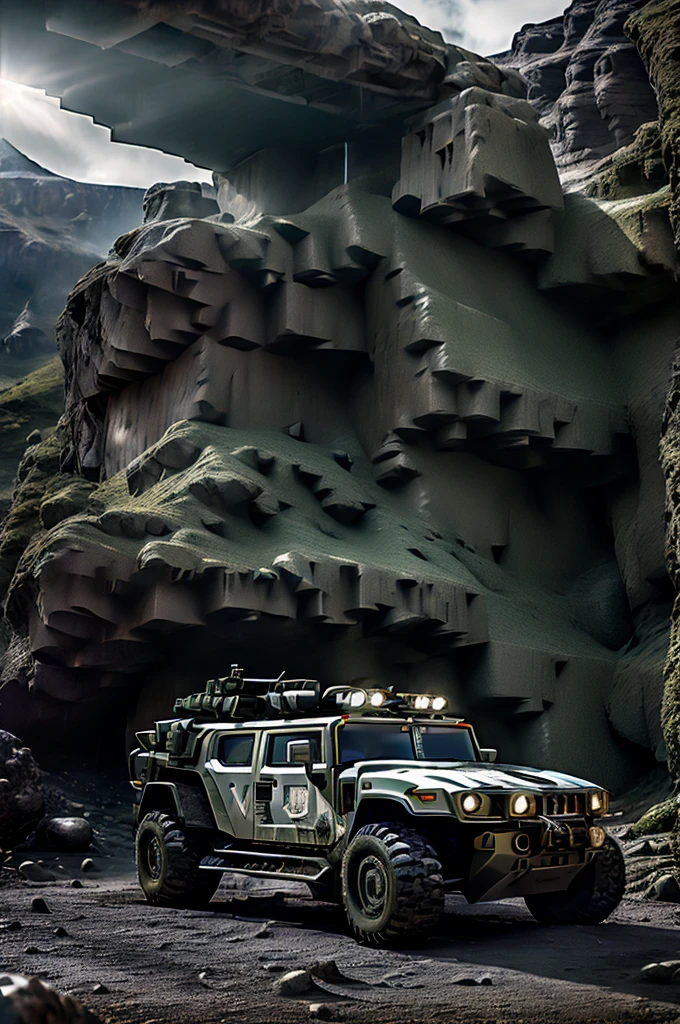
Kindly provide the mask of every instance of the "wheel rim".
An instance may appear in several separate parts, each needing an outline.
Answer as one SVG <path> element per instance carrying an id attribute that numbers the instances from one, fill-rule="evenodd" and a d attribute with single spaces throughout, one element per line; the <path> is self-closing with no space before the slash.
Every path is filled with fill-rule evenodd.
<path id="1" fill-rule="evenodd" d="M 372 919 L 377 919 L 383 914 L 385 907 L 389 882 L 387 872 L 384 865 L 379 858 L 372 856 L 367 856 L 359 863 L 356 882 L 357 893 L 363 914 Z"/>
<path id="2" fill-rule="evenodd" d="M 154 836 L 148 844 L 146 856 L 147 866 L 150 877 L 153 881 L 158 881 L 161 876 L 163 859 L 161 845 L 157 837 Z"/>

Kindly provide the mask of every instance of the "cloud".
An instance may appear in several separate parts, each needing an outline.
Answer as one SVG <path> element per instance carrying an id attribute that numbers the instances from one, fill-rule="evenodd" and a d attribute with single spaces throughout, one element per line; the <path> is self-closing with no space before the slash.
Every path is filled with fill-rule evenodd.
<path id="1" fill-rule="evenodd" d="M 211 181 L 211 173 L 160 151 L 111 142 L 109 130 L 85 116 L 61 110 L 58 100 L 47 96 L 43 91 L 16 84 L 0 78 L 0 133 L 30 158 L 57 173 L 83 181 L 125 185 L 146 188 L 157 181 L 181 179 Z M 397 0 L 397 6 L 416 17 L 421 23 L 442 32 L 447 39 L 481 54 L 497 53 L 509 48 L 514 33 L 526 22 L 540 22 L 561 13 L 567 0 Z"/>
<path id="2" fill-rule="evenodd" d="M 92 118 L 62 110 L 57 99 L 45 95 L 44 91 L 17 84 L 0 78 L 0 136 L 4 137 L 30 158 L 56 173 L 82 181 L 133 186 L 145 188 L 158 181 L 172 181 L 182 179 L 212 181 L 211 171 L 197 168 L 178 157 L 165 154 L 157 150 L 111 142 L 109 129 L 93 123 Z"/>
<path id="3" fill-rule="evenodd" d="M 418 19 L 422 23 L 442 32 L 448 40 L 458 43 L 473 51 L 486 55 L 501 52 L 509 48 L 514 34 L 523 24 L 541 22 L 561 14 L 567 5 L 569 0 L 399 0 L 398 6 Z"/>

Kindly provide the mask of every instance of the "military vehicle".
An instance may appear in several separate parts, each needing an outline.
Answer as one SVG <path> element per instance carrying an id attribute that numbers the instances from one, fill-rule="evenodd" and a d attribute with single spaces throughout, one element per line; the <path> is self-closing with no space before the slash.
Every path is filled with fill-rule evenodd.
<path id="1" fill-rule="evenodd" d="M 381 945 L 413 940 L 437 928 L 447 890 L 461 892 L 470 903 L 521 896 L 538 922 L 560 924 L 600 923 L 616 908 L 624 892 L 625 872 L 620 847 L 597 822 L 608 813 L 609 793 L 592 783 L 553 771 L 495 764 L 496 750 L 480 748 L 471 724 L 446 713 L 446 698 L 429 694 L 402 694 L 367 684 L 322 688 L 317 680 L 249 679 L 234 665 L 230 677 L 209 681 L 205 692 L 176 701 L 174 719 L 156 722 L 155 729 L 137 733 L 140 746 L 130 754 L 131 781 L 138 798 L 136 848 L 139 881 L 149 903 L 193 907 L 209 904 L 224 872 L 305 882 L 318 898 L 343 901 L 353 935 L 366 944 Z"/>

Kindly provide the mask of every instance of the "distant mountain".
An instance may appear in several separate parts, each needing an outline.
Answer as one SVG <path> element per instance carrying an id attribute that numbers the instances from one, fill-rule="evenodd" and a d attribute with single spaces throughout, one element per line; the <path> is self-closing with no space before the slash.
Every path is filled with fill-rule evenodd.
<path id="1" fill-rule="evenodd" d="M 25 371 L 11 362 L 43 355 L 46 360 L 54 354 L 53 325 L 75 281 L 87 270 L 105 256 L 115 238 L 141 222 L 143 190 L 79 182 L 57 175 L 29 159 L 7 140 L 0 137 L 0 346 L 0 377 L 17 378 Z"/>
<path id="2" fill-rule="evenodd" d="M 38 177 L 57 178 L 62 176 L 57 175 L 28 158 L 7 140 L 0 137 L 0 177 Z"/>

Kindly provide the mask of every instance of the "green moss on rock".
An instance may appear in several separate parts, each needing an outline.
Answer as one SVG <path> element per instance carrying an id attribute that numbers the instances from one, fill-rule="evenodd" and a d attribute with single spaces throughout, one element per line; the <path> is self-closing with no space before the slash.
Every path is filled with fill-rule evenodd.
<path id="1" fill-rule="evenodd" d="M 63 366 L 58 356 L 0 393 L 0 498 L 9 498 L 19 463 L 26 448 L 27 438 L 33 431 L 38 430 L 44 436 L 52 432 L 64 409 L 64 375 Z"/>
<path id="2" fill-rule="evenodd" d="M 668 183 L 668 176 L 663 161 L 659 121 L 642 124 L 636 132 L 632 142 L 618 150 L 611 158 L 606 169 L 593 177 L 584 192 L 588 197 L 610 200 L 631 198 L 646 193 L 655 191 Z"/>
<path id="3" fill-rule="evenodd" d="M 680 36 L 680 0 L 652 0 L 626 22 L 626 30 L 635 43 L 647 68 L 658 99 L 662 157 L 669 179 L 673 196 L 671 208 L 671 217 L 674 227 L 676 244 L 680 246 L 680 48 L 677 43 Z"/>
<path id="4" fill-rule="evenodd" d="M 630 829 L 630 836 L 637 838 L 660 833 L 670 832 L 675 826 L 678 819 L 678 806 L 676 797 L 672 797 L 667 800 L 650 808 Z"/>
<path id="5" fill-rule="evenodd" d="M 84 510 L 95 485 L 80 478 L 60 471 L 61 459 L 66 440 L 64 429 L 58 426 L 48 438 L 28 448 L 18 468 L 18 480 L 10 510 L 0 529 L 0 595 L 4 595 L 20 560 L 27 548 L 48 529 L 65 519 Z"/>

